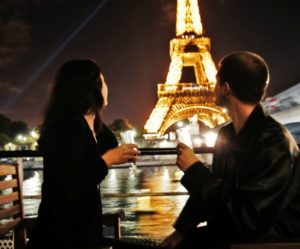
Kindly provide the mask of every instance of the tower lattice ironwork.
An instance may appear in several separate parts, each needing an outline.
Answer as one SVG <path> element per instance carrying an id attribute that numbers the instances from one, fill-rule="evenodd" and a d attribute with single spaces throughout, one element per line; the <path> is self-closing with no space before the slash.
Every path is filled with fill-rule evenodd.
<path id="1" fill-rule="evenodd" d="M 216 81 L 216 68 L 210 53 L 210 38 L 203 36 L 203 31 L 198 4 L 198 0 L 177 0 L 176 37 L 170 41 L 170 55 L 171 61 L 167 77 L 166 82 L 158 85 L 158 101 L 144 127 L 148 133 L 164 134 L 168 128 L 178 121 L 190 118 L 195 115 L 198 115 L 198 120 L 208 127 L 212 128 L 228 120 L 228 115 L 224 109 L 214 104 L 214 89 Z M 192 72 L 193 76 L 193 81 L 184 82 L 183 72 Z"/>

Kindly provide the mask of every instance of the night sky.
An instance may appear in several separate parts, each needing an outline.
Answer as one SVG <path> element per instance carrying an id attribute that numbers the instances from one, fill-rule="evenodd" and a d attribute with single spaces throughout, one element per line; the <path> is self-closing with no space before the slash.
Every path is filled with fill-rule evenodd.
<path id="1" fill-rule="evenodd" d="M 97 61 L 105 76 L 109 89 L 109 105 L 103 113 L 104 121 L 109 124 L 119 118 L 127 118 L 134 125 L 143 127 L 157 101 L 157 84 L 165 82 L 170 62 L 169 51 L 169 41 L 175 37 L 175 28 L 176 0 L 0 0 L 0 112 L 13 120 L 22 120 L 30 126 L 38 125 L 41 121 L 42 112 L 51 88 L 51 84 L 56 71 L 64 61 L 75 58 L 91 58 Z M 268 96 L 274 95 L 300 81 L 300 15 L 296 0 L 199 0 L 201 18 L 206 35 L 211 39 L 212 46 L 211 51 L 215 64 L 225 54 L 240 50 L 249 50 L 261 54 L 270 66 L 271 78 Z"/>

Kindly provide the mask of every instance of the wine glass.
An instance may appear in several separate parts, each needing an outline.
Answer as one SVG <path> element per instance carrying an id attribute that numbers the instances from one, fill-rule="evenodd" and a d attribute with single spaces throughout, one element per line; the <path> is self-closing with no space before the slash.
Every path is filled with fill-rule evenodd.
<path id="1" fill-rule="evenodd" d="M 192 149 L 193 149 L 193 143 L 191 137 L 191 136 L 187 127 L 183 127 L 185 128 L 180 128 L 176 130 L 176 133 L 178 142 L 183 143 L 188 146 Z"/>
<path id="2" fill-rule="evenodd" d="M 133 130 L 128 130 L 120 132 L 121 139 L 123 144 L 133 144 L 135 143 L 134 139 L 135 133 Z M 131 168 L 132 170 L 136 170 L 137 168 L 136 163 L 131 162 Z"/>

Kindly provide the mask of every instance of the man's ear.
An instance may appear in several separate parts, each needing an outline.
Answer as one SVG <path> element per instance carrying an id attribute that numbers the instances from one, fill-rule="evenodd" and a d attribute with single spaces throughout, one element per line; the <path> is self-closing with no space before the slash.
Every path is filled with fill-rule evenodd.
<path id="1" fill-rule="evenodd" d="M 229 86 L 228 82 L 225 82 L 222 89 L 223 89 L 223 92 L 224 96 L 228 96 L 227 95 L 232 93 L 232 91 L 230 85 Z"/>

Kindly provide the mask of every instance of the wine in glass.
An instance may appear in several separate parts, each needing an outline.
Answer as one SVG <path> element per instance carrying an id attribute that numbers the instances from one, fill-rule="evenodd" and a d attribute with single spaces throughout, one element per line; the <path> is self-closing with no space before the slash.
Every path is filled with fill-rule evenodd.
<path id="1" fill-rule="evenodd" d="M 133 130 L 128 130 L 120 132 L 121 139 L 123 144 L 133 144 L 135 143 L 134 139 L 135 133 Z M 131 169 L 133 170 L 137 170 L 137 168 L 136 163 L 131 162 Z"/>

